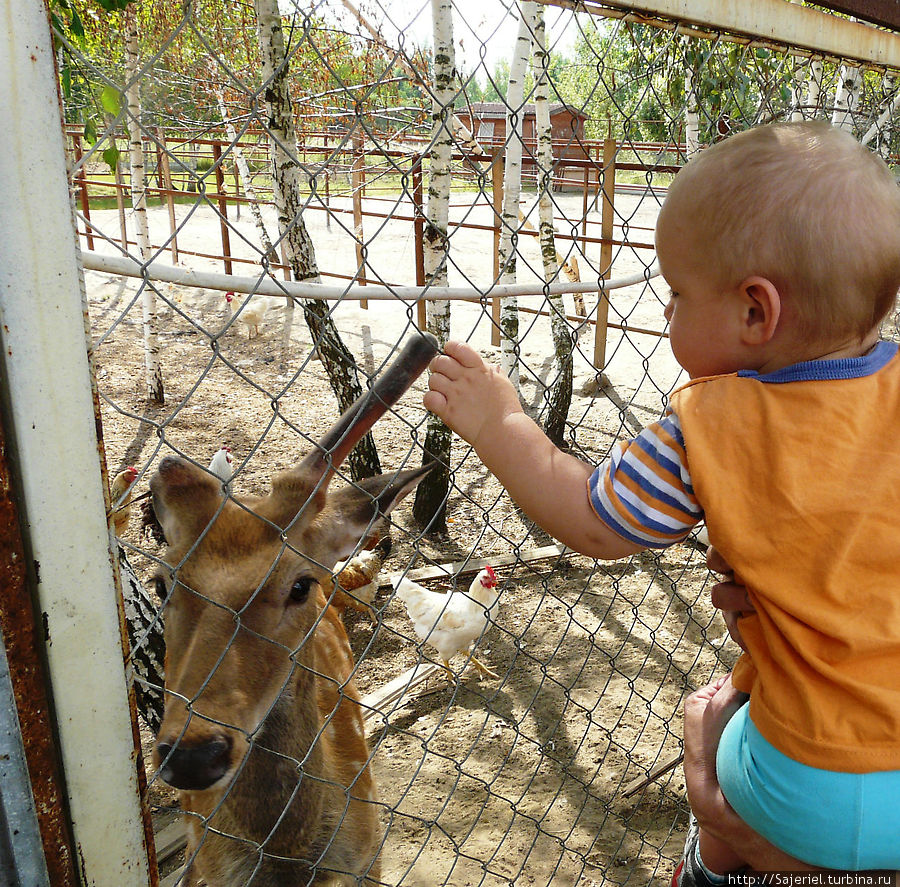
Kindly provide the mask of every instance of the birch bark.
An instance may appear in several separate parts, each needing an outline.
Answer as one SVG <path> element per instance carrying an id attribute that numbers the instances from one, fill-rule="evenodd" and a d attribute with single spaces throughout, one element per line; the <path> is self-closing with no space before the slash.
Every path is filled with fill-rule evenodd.
<path id="1" fill-rule="evenodd" d="M 135 4 L 129 4 L 123 12 L 125 42 L 127 124 L 129 136 L 130 187 L 136 241 L 142 262 L 150 262 L 151 250 L 147 209 L 147 197 L 146 168 L 142 138 L 139 64 L 140 54 L 138 26 Z M 156 291 L 145 282 L 142 297 L 145 373 L 148 398 L 152 403 L 162 404 L 166 401 L 159 354 L 158 316 Z"/>
<path id="2" fill-rule="evenodd" d="M 686 152 L 687 159 L 690 160 L 700 149 L 699 112 L 700 108 L 699 99 L 699 84 L 700 74 L 696 62 L 686 57 L 685 86 L 685 130 Z"/>
<path id="3" fill-rule="evenodd" d="M 896 90 L 896 80 L 893 75 L 886 73 L 883 78 L 883 92 L 886 98 L 882 104 L 883 109 L 878 117 L 871 125 L 861 140 L 861 145 L 866 146 L 878 135 L 878 152 L 887 163 L 890 155 L 890 139 L 882 137 L 900 102 L 900 90 Z"/>
<path id="4" fill-rule="evenodd" d="M 807 115 L 810 118 L 815 118 L 820 107 L 822 82 L 824 71 L 824 65 L 822 59 L 814 59 L 810 62 L 807 86 L 806 105 L 808 110 Z"/>
<path id="5" fill-rule="evenodd" d="M 532 44 L 536 7 L 534 0 L 521 0 L 519 7 L 519 26 L 510 68 L 507 96 L 507 120 L 503 201 L 499 250 L 500 284 L 514 284 L 516 280 L 516 253 L 523 150 L 524 79 Z M 501 342 L 501 368 L 519 390 L 518 354 L 518 318 L 517 299 L 511 295 L 502 299 L 500 314 Z"/>
<path id="6" fill-rule="evenodd" d="M 545 280 L 549 283 L 555 281 L 559 274 L 553 217 L 553 206 L 550 194 L 553 169 L 552 134 L 548 98 L 549 55 L 546 49 L 546 33 L 543 7 L 538 6 L 535 13 L 533 68 L 535 87 L 535 115 L 539 205 L 539 237 Z M 548 295 L 556 365 L 556 372 L 546 395 L 548 410 L 543 429 L 558 447 L 563 447 L 566 424 L 572 393 L 573 365 L 573 335 L 568 323 L 562 294 Z"/>
<path id="7" fill-rule="evenodd" d="M 451 0 L 432 0 L 434 54 L 432 120 L 432 136 L 429 154 L 429 179 L 424 238 L 424 258 L 426 285 L 432 288 L 448 287 L 447 264 L 449 252 L 448 220 L 453 136 L 452 126 L 454 93 L 455 59 Z M 425 443 L 425 462 L 438 460 L 439 464 L 418 486 L 413 506 L 413 517 L 417 524 L 432 534 L 446 534 L 446 500 L 449 487 L 449 469 L 452 438 L 449 428 L 431 413 L 428 418 Z M 428 330 L 435 335 L 441 348 L 450 336 L 450 300 L 437 300 L 426 303 L 426 322 Z"/>
<path id="8" fill-rule="evenodd" d="M 319 275 L 314 246 L 304 222 L 301 189 L 304 174 L 296 155 L 296 135 L 288 84 L 289 62 L 285 52 L 284 37 L 277 0 L 254 0 L 265 98 L 268 112 L 266 121 L 273 167 L 273 195 L 278 217 L 279 232 L 294 279 L 319 282 Z M 303 300 L 304 316 L 341 411 L 345 411 L 362 392 L 354 358 L 344 344 L 332 319 L 327 303 L 322 300 Z M 381 472 L 380 464 L 373 438 L 369 432 L 347 457 L 348 472 L 355 481 Z M 293 303 L 290 299 L 287 306 L 292 309 Z"/>
<path id="9" fill-rule="evenodd" d="M 831 121 L 833 126 L 849 130 L 853 129 L 854 114 L 858 110 L 862 79 L 861 70 L 856 66 L 842 65 L 839 80 L 835 90 L 834 107 Z"/>
<path id="10" fill-rule="evenodd" d="M 264 257 L 270 261 L 277 261 L 277 255 L 267 230 L 258 204 L 258 200 L 247 160 L 239 144 L 238 135 L 227 111 L 224 98 L 224 90 L 216 83 L 211 71 L 210 82 L 228 138 L 231 143 L 231 153 L 244 186 L 244 190 L 248 201 L 248 205 L 258 231 Z"/>

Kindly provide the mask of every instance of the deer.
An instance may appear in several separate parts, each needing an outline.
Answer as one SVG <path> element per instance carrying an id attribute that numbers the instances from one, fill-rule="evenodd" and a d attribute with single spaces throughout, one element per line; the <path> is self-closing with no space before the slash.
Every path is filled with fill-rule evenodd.
<path id="1" fill-rule="evenodd" d="M 363 721 L 363 710 L 353 679 L 355 663 L 338 607 L 328 606 L 335 564 L 384 531 L 389 514 L 435 464 L 379 475 L 333 491 L 329 484 L 346 455 L 389 407 L 396 403 L 437 353 L 437 341 L 428 334 L 416 334 L 393 363 L 295 466 L 274 474 L 265 497 L 223 498 L 221 481 L 193 461 L 174 455 L 164 456 L 150 482 L 152 508 L 167 541 L 156 586 L 165 602 L 165 709 L 153 751 L 153 764 L 161 780 L 176 789 L 187 818 L 187 883 L 205 882 L 218 887 L 380 883 L 382 834 L 377 793 Z"/>

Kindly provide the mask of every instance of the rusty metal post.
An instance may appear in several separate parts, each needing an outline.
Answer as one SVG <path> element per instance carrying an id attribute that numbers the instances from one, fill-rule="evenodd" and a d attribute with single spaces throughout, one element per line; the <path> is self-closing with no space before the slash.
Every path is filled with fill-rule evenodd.
<path id="1" fill-rule="evenodd" d="M 43 856 L 44 878 L 54 885 L 75 885 L 77 881 L 71 850 L 73 842 L 68 826 L 64 794 L 60 780 L 58 752 L 53 733 L 45 672 L 39 653 L 41 645 L 28 585 L 27 562 L 5 442 L 3 423 L 0 415 L 0 589 L 0 623 L 10 688 L 15 708 L 11 717 L 0 717 L 10 731 L 13 719 L 20 725 L 21 745 L 30 782 Z M 0 757 L 7 760 L 8 752 L 4 751 Z"/>

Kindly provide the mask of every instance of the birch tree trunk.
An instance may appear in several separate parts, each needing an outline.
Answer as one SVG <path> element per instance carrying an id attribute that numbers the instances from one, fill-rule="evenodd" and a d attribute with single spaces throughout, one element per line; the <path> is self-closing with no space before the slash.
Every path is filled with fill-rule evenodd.
<path id="1" fill-rule="evenodd" d="M 224 99 L 224 91 L 216 82 L 211 71 L 209 80 L 229 140 L 231 144 L 231 153 L 244 186 L 245 193 L 248 200 L 248 205 L 258 231 L 264 256 L 268 261 L 273 262 L 278 260 L 277 254 L 274 248 L 263 220 L 248 163 L 244 154 L 238 142 L 238 136 L 234 126 L 228 114 Z"/>
<path id="2" fill-rule="evenodd" d="M 518 215 L 521 187 L 522 157 L 523 152 L 524 80 L 530 54 L 534 27 L 536 3 L 532 0 L 521 0 L 519 7 L 519 27 L 511 63 L 507 95 L 507 120 L 503 201 L 499 250 L 500 284 L 512 284 L 516 283 L 516 249 L 515 236 L 519 230 Z M 501 342 L 501 368 L 519 390 L 518 356 L 518 319 L 517 298 L 508 295 L 501 302 L 500 320 Z"/>
<path id="3" fill-rule="evenodd" d="M 539 212 L 539 237 L 545 280 L 549 283 L 555 282 L 559 274 L 553 218 L 553 207 L 550 195 L 553 168 L 552 135 L 548 98 L 549 55 L 546 50 L 544 8 L 538 5 L 535 15 L 533 67 L 535 85 L 535 101 Z M 548 411 L 543 429 L 554 444 L 563 448 L 567 416 L 571 402 L 573 378 L 573 335 L 568 323 L 562 294 L 547 296 L 550 307 L 551 328 L 556 361 L 556 373 L 547 396 Z"/>
<path id="4" fill-rule="evenodd" d="M 885 73 L 882 84 L 885 99 L 882 104 L 883 110 L 866 132 L 861 140 L 861 145 L 866 146 L 877 136 L 879 137 L 878 146 L 879 153 L 885 161 L 889 162 L 890 146 L 890 140 L 881 138 L 888 124 L 900 103 L 900 90 L 896 90 L 896 78 L 890 74 Z"/>
<path id="5" fill-rule="evenodd" d="M 858 108 L 862 81 L 862 77 L 859 67 L 854 66 L 842 65 L 841 69 L 840 78 L 835 91 L 834 106 L 831 125 L 848 130 L 853 130 L 854 121 L 854 115 Z"/>
<path id="6" fill-rule="evenodd" d="M 449 116 L 451 130 L 456 142 L 464 151 L 468 151 L 478 156 L 483 156 L 487 154 L 477 141 L 473 134 L 451 109 Z M 350 0 L 341 0 L 343 6 L 351 12 L 360 24 L 379 45 L 392 49 L 391 45 L 386 41 L 378 28 L 374 26 Z M 409 62 L 404 52 L 394 56 L 393 62 L 400 65 L 410 76 L 411 82 L 417 84 L 421 83 L 421 75 Z M 470 114 L 470 120 L 475 119 Z"/>
<path id="7" fill-rule="evenodd" d="M 453 41 L 452 0 L 432 0 L 434 55 L 432 122 L 432 137 L 429 155 L 429 180 L 424 239 L 424 257 L 426 284 L 431 288 L 448 287 L 447 264 L 449 250 L 448 222 L 453 134 L 452 127 L 454 92 L 452 86 L 455 74 L 455 51 Z M 447 533 L 446 510 L 452 437 L 449 428 L 434 415 L 429 413 L 425 443 L 425 462 L 438 461 L 439 465 L 418 486 L 413 506 L 413 517 L 417 524 L 431 534 Z M 450 300 L 439 300 L 426 303 L 426 322 L 428 330 L 435 335 L 442 349 L 450 334 Z"/>
<path id="8" fill-rule="evenodd" d="M 296 156 L 296 136 L 288 83 L 289 63 L 285 53 L 284 38 L 277 0 L 254 0 L 267 111 L 267 121 L 273 170 L 273 196 L 278 216 L 278 226 L 293 279 L 320 282 L 314 246 L 304 223 L 301 185 L 304 175 Z M 325 301 L 308 299 L 303 301 L 304 316 L 341 411 L 345 411 L 362 392 L 358 379 L 356 361 L 342 341 Z M 350 476 L 357 480 L 380 473 L 380 463 L 372 435 L 368 433 L 347 457 Z M 289 316 L 294 303 L 289 299 Z"/>
<path id="9" fill-rule="evenodd" d="M 687 159 L 690 160 L 700 149 L 699 112 L 700 108 L 699 97 L 699 84 L 700 74 L 696 62 L 686 58 L 685 85 L 685 130 L 686 152 Z"/>
<path id="10" fill-rule="evenodd" d="M 790 120 L 794 122 L 801 121 L 806 118 L 806 112 L 803 106 L 803 100 L 804 78 L 802 70 L 795 68 L 792 75 L 791 98 L 791 111 Z"/>
<path id="11" fill-rule="evenodd" d="M 807 117 L 811 118 L 815 118 L 820 108 L 822 83 L 824 71 L 824 65 L 822 59 L 814 59 L 810 62 L 807 88 L 806 105 L 808 109 Z"/>
<path id="12" fill-rule="evenodd" d="M 125 46 L 127 122 L 129 138 L 130 187 L 136 241 L 142 261 L 147 263 L 151 258 L 151 251 L 147 210 L 146 167 L 142 141 L 139 58 L 140 54 L 136 4 L 129 4 L 123 12 L 123 22 L 125 33 Z M 158 317 L 156 291 L 145 282 L 142 299 L 145 369 L 145 376 L 148 398 L 152 403 L 162 404 L 166 401 L 159 354 Z"/>

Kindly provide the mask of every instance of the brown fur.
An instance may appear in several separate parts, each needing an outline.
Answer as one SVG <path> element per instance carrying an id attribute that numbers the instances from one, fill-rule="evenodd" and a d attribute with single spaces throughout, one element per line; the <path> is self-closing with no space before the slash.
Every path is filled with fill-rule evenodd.
<path id="1" fill-rule="evenodd" d="M 194 873 L 217 887 L 236 887 L 250 881 L 257 887 L 283 887 L 303 883 L 371 884 L 379 879 L 381 834 L 376 793 L 357 693 L 351 677 L 354 664 L 346 633 L 335 608 L 327 606 L 323 588 L 332 589 L 331 567 L 383 523 L 372 500 L 377 495 L 384 515 L 424 476 L 421 469 L 369 479 L 363 491 L 350 487 L 328 496 L 320 468 L 303 467 L 278 475 L 268 496 L 241 502 L 220 499 L 220 483 L 201 468 L 169 456 L 151 480 L 154 508 L 170 545 L 164 558 L 175 574 L 162 577 L 172 590 L 166 606 L 166 709 L 158 741 L 192 750 L 212 740 L 230 740 L 227 772 L 208 789 L 181 792 L 181 805 L 189 814 L 189 855 Z M 308 598 L 300 604 L 291 599 L 291 587 L 303 577 L 312 581 Z M 165 766 L 157 748 L 155 765 Z"/>

